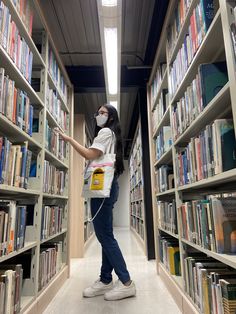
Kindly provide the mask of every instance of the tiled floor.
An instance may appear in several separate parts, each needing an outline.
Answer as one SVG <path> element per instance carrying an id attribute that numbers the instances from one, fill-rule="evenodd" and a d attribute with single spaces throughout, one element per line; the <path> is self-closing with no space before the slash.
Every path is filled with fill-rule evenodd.
<path id="1" fill-rule="evenodd" d="M 152 314 L 156 313 L 161 314 L 177 314 L 181 313 L 159 277 L 157 276 L 154 261 L 148 261 L 136 240 L 130 231 L 126 229 L 116 229 L 115 234 L 125 258 L 129 271 L 136 285 L 137 291 L 137 297 L 117 301 L 105 301 L 102 296 L 91 298 L 82 298 L 82 290 L 98 278 L 101 256 L 100 248 L 98 242 L 94 238 L 83 259 L 73 259 L 71 267 L 71 277 L 64 285 L 45 311 L 44 314 L 103 314 Z M 115 274 L 113 280 L 117 279 Z"/>

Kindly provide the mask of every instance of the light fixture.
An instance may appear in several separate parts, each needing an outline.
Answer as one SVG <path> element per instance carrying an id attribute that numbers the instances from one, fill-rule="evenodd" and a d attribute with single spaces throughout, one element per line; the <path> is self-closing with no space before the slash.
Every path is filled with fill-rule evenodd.
<path id="1" fill-rule="evenodd" d="M 105 51 L 107 67 L 108 85 L 109 94 L 113 95 L 117 94 L 118 85 L 117 84 L 117 79 L 118 61 L 117 56 L 118 58 L 117 43 L 117 28 L 104 28 L 105 46 Z"/>
<path id="2" fill-rule="evenodd" d="M 117 109 L 117 101 L 111 101 L 109 102 L 110 104 L 111 105 Z"/>
<path id="3" fill-rule="evenodd" d="M 117 0 L 102 0 L 102 6 L 109 6 L 110 7 L 117 6 Z"/>
<path id="4" fill-rule="evenodd" d="M 121 54 L 121 12 L 122 0 L 97 0 L 100 33 L 102 50 L 102 54 L 104 70 L 105 81 L 106 89 L 106 97 L 108 103 L 114 103 L 114 107 L 116 107 L 119 114 L 120 90 L 120 76 Z"/>

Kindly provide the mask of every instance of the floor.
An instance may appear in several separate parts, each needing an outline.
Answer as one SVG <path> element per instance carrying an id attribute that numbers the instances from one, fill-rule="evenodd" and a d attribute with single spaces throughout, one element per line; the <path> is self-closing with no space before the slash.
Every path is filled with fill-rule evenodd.
<path id="1" fill-rule="evenodd" d="M 102 296 L 91 298 L 82 298 L 82 290 L 98 278 L 100 263 L 100 256 L 101 254 L 99 245 L 95 237 L 86 252 L 84 259 L 72 259 L 71 270 L 71 276 L 60 290 L 43 314 L 101 314 L 152 314 L 156 313 L 161 314 L 181 313 L 159 277 L 157 276 L 154 261 L 147 261 L 139 244 L 132 233 L 127 229 L 116 229 L 115 234 L 125 258 L 130 274 L 136 285 L 137 293 L 137 297 L 116 301 L 105 301 Z M 115 274 L 113 280 L 117 279 Z"/>

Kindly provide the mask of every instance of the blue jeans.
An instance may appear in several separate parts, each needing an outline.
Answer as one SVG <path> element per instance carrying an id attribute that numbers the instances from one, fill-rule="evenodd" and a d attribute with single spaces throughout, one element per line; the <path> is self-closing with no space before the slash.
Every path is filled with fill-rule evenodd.
<path id="1" fill-rule="evenodd" d="M 106 198 L 101 210 L 95 218 L 93 222 L 96 236 L 102 247 L 102 264 L 101 269 L 100 280 L 104 283 L 110 283 L 112 280 L 112 273 L 113 269 L 122 283 L 126 283 L 130 280 L 130 276 L 126 266 L 126 264 L 118 244 L 113 234 L 113 209 L 114 205 L 118 198 L 119 191 L 119 187 L 116 176 L 114 177 L 111 190 L 110 197 Z M 95 215 L 101 204 L 103 200 L 102 198 L 92 198 L 91 201 L 91 211 L 92 217 Z"/>

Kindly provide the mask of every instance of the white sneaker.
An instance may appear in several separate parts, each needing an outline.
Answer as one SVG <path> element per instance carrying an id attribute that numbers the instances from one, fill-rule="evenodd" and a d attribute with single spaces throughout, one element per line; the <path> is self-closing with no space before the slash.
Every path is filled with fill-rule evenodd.
<path id="1" fill-rule="evenodd" d="M 93 283 L 93 285 L 87 288 L 83 291 L 83 297 L 93 297 L 105 294 L 108 290 L 112 289 L 113 285 L 113 282 L 108 283 L 110 284 L 105 284 L 98 279 L 98 280 Z"/>
<path id="2" fill-rule="evenodd" d="M 110 291 L 106 292 L 104 296 L 104 299 L 110 301 L 120 300 L 126 298 L 131 297 L 136 295 L 136 289 L 135 285 L 133 281 L 130 282 L 132 283 L 128 286 L 126 286 L 119 280 L 118 280 Z"/>

